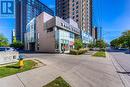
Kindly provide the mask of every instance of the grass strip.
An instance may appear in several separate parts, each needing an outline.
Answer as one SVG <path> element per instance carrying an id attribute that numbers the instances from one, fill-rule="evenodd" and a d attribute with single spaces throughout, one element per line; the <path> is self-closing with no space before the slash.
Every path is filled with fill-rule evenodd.
<path id="1" fill-rule="evenodd" d="M 19 64 L 18 63 L 16 64 L 9 65 L 0 67 L 0 78 L 12 75 L 18 73 L 26 71 L 33 69 L 34 69 L 37 64 L 37 63 L 32 60 L 24 60 L 24 66 L 21 70 L 19 67 Z"/>
<path id="2" fill-rule="evenodd" d="M 42 87 L 72 87 L 61 77 L 56 78 L 54 81 L 53 81 Z"/>

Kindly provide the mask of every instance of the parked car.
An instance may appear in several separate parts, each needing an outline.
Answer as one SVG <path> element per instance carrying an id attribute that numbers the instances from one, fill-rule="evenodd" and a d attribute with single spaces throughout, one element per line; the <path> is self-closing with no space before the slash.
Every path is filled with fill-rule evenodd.
<path id="1" fill-rule="evenodd" d="M 0 53 L 2 51 L 6 51 L 4 52 L 9 51 L 16 51 L 14 48 L 10 47 L 0 47 Z"/>

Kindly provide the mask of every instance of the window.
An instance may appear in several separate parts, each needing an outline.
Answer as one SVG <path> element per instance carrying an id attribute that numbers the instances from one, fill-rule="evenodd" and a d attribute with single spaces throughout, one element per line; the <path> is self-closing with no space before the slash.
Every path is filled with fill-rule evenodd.
<path id="1" fill-rule="evenodd" d="M 74 2 L 74 1 L 75 0 L 71 1 Z"/>
<path id="2" fill-rule="evenodd" d="M 72 4 L 73 7 L 75 4 Z"/>
<path id="3" fill-rule="evenodd" d="M 63 10 L 64 13 L 66 10 Z"/>
<path id="4" fill-rule="evenodd" d="M 78 10 L 76 10 L 76 13 L 78 13 Z"/>
<path id="5" fill-rule="evenodd" d="M 0 51 L 6 51 L 6 49 L 4 48 L 0 48 Z"/>
<path id="6" fill-rule="evenodd" d="M 39 33 L 37 33 L 37 39 L 39 39 Z"/>
<path id="7" fill-rule="evenodd" d="M 78 9 L 78 6 L 76 6 L 76 9 Z"/>
<path id="8" fill-rule="evenodd" d="M 66 6 L 61 7 L 64 9 L 65 7 Z M 57 9 L 59 9 L 58 7 Z"/>
<path id="9" fill-rule="evenodd" d="M 72 14 L 74 15 L 74 11 Z"/>
<path id="10" fill-rule="evenodd" d="M 73 20 L 75 17 L 76 16 L 73 16 Z"/>
<path id="11" fill-rule="evenodd" d="M 63 26 L 63 23 L 61 23 L 61 26 Z"/>
<path id="12" fill-rule="evenodd" d="M 47 29 L 47 32 L 52 32 L 53 30 L 53 28 L 49 28 L 51 29 Z"/>
<path id="13" fill-rule="evenodd" d="M 70 33 L 70 38 L 74 38 L 74 34 L 72 33 Z"/>
<path id="14" fill-rule="evenodd" d="M 64 3 L 61 4 L 64 5 L 65 5 L 65 1 Z"/>
<path id="15" fill-rule="evenodd" d="M 78 17 L 78 15 L 75 16 Z"/>
<path id="16" fill-rule="evenodd" d="M 78 4 L 78 1 L 75 3 Z"/>
<path id="17" fill-rule="evenodd" d="M 76 19 L 76 22 L 78 22 L 78 19 Z"/>
<path id="18" fill-rule="evenodd" d="M 76 9 L 72 8 L 73 11 Z"/>
<path id="19" fill-rule="evenodd" d="M 37 46 L 37 50 L 39 50 L 39 46 Z"/>

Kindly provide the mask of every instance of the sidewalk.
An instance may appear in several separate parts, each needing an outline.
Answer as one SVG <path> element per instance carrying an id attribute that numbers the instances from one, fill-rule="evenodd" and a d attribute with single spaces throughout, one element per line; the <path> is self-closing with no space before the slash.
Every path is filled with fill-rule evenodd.
<path id="1" fill-rule="evenodd" d="M 119 63 L 111 56 L 113 55 L 108 54 L 110 55 L 108 55 L 111 60 L 112 60 L 113 64 L 116 69 L 116 71 L 117 71 L 120 78 L 124 86 L 125 87 L 130 87 L 129 81 L 130 83 L 130 77 L 126 74 L 123 74 L 123 71 L 125 73 L 126 71 L 122 68 L 123 67 L 119 65 L 121 64 L 117 64 Z"/>
<path id="2" fill-rule="evenodd" d="M 56 77 L 61 76 L 73 87 L 123 87 L 122 83 L 119 77 L 116 72 L 116 71 L 111 62 L 109 59 L 97 58 L 90 58 L 91 56 L 86 55 L 78 56 L 66 55 L 68 56 L 63 55 L 65 56 L 56 56 L 61 58 L 56 58 L 52 60 L 50 59 L 38 58 L 46 64 L 48 65 L 35 69 L 14 75 L 0 79 L 0 87 L 41 87 L 44 85 L 45 85 L 55 79 Z"/>

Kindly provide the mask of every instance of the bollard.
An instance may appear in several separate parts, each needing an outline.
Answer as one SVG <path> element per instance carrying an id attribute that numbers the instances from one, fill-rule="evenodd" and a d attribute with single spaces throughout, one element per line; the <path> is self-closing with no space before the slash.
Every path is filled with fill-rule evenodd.
<path id="1" fill-rule="evenodd" d="M 25 58 L 24 55 L 20 55 L 19 58 L 19 67 L 21 70 L 24 66 L 24 60 L 23 59 Z"/>

